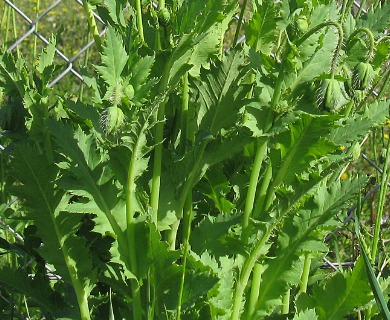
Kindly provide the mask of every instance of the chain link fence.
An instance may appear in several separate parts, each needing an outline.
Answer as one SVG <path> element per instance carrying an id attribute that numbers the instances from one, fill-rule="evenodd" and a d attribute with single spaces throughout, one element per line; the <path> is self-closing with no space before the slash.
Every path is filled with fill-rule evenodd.
<path id="1" fill-rule="evenodd" d="M 47 7 L 42 10 L 36 18 L 30 16 L 19 6 L 12 1 L 8 0 L 2 0 L 17 13 L 28 26 L 28 30 L 14 40 L 8 47 L 8 52 L 15 50 L 29 37 L 35 37 L 42 42 L 44 46 L 49 44 L 49 40 L 37 27 L 38 23 L 40 22 L 58 7 L 61 3 L 73 1 L 80 6 L 80 11 L 83 4 L 81 0 L 57 0 Z M 70 55 L 65 53 L 57 47 L 56 50 L 56 55 L 65 62 L 66 66 L 49 84 L 50 87 L 55 86 L 58 82 L 66 77 L 72 76 L 83 82 L 83 77 L 79 71 L 75 69 L 75 64 L 80 58 L 94 43 L 93 40 L 83 44 L 76 54 Z M 361 153 L 360 160 L 364 161 L 381 175 L 383 174 L 381 167 L 367 156 L 365 153 Z M 13 234 L 17 241 L 23 242 L 23 237 L 13 229 L 0 219 L 0 226 L 4 229 Z M 380 188 L 380 183 L 375 183 L 370 189 L 362 198 L 363 202 L 372 197 Z M 104 22 L 98 14 L 94 13 L 95 17 L 100 24 L 100 36 L 102 37 L 106 31 L 106 26 Z M 331 268 L 339 271 L 339 265 L 330 261 L 324 257 L 324 268 Z M 352 220 L 357 206 L 355 205 L 348 210 L 347 216 L 343 222 L 346 223 Z M 60 280 L 59 276 L 55 275 L 47 265 L 48 276 L 53 279 Z M 341 267 L 351 267 L 354 262 L 344 262 Z M 359 10 L 360 6 L 359 1 L 354 1 L 355 10 Z M 238 39 L 238 43 L 245 42 L 245 34 Z M 11 206 L 18 199 L 14 198 L 7 206 Z M 0 152 L 4 151 L 4 147 L 0 145 Z M 362 14 L 366 13 L 366 9 L 362 9 Z M 326 240 L 330 240 L 332 235 L 329 235 Z M 87 20 L 84 21 L 85 25 L 88 25 Z M 155 7 L 158 4 L 154 3 Z"/>

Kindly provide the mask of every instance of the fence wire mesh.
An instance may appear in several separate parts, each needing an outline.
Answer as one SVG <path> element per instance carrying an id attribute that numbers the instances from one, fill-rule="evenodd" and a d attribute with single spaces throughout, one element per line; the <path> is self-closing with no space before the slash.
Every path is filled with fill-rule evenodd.
<path id="1" fill-rule="evenodd" d="M 37 28 L 38 23 L 42 22 L 51 13 L 62 3 L 73 1 L 80 6 L 80 11 L 83 4 L 82 0 L 58 0 L 40 11 L 36 18 L 31 15 L 27 14 L 25 9 L 21 6 L 10 0 L 4 0 L 4 3 L 14 10 L 22 19 L 28 27 L 26 31 L 11 41 L 9 41 L 8 52 L 15 50 L 29 37 L 35 37 L 42 42 L 43 46 L 48 45 L 50 40 Z M 75 64 L 80 58 L 90 47 L 94 45 L 94 39 L 82 44 L 80 48 L 75 48 L 75 54 L 67 54 L 56 46 L 56 55 L 65 62 L 66 66 L 50 83 L 49 86 L 53 87 L 60 81 L 66 77 L 74 76 L 78 80 L 83 81 L 83 75 L 76 69 Z M 360 159 L 364 161 L 381 175 L 383 174 L 381 166 L 371 159 L 364 153 L 360 153 Z M 362 203 L 371 197 L 380 190 L 380 183 L 375 183 L 370 189 L 361 199 Z M 23 237 L 3 221 L 0 218 L 0 226 L 14 235 L 16 240 L 23 242 Z M 100 24 L 100 38 L 106 33 L 106 25 L 100 16 L 94 11 L 94 16 Z M 342 221 L 346 224 L 353 219 L 357 205 L 353 205 L 347 212 L 347 217 Z M 326 258 L 323 258 L 324 263 L 323 268 L 330 268 L 335 270 L 339 270 L 339 265 L 330 261 Z M 48 265 L 47 267 L 48 275 L 51 279 L 60 280 L 60 277 L 55 275 Z M 353 266 L 353 262 L 342 262 L 341 267 L 347 268 Z M 359 1 L 354 1 L 354 6 L 356 10 L 360 10 L 360 5 Z M 245 35 L 241 35 L 236 43 L 245 42 Z M 12 205 L 18 199 L 14 198 L 8 203 L 8 207 Z M 326 241 L 332 239 L 331 233 L 326 239 Z M 4 151 L 4 147 L 0 145 L 0 152 Z M 366 10 L 362 7 L 362 13 L 365 14 Z M 88 25 L 87 20 L 84 20 L 85 25 Z M 27 2 L 23 2 L 25 8 Z M 238 14 L 235 18 L 238 20 Z M 336 233 L 339 229 L 333 231 Z M 153 3 L 155 7 L 158 5 Z M 229 51 L 229 47 L 225 50 Z M 386 216 L 386 220 L 390 217 Z M 61 19 L 61 14 L 58 18 Z M 245 24 L 245 19 L 242 23 Z"/>

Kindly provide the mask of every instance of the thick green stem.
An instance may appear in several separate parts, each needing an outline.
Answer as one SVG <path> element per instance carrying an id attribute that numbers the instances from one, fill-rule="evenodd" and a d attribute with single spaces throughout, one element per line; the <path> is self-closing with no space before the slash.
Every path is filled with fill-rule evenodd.
<path id="1" fill-rule="evenodd" d="M 153 166 L 153 172 L 151 192 L 151 200 L 150 204 L 153 211 L 152 216 L 152 222 L 157 225 L 158 217 L 159 195 L 160 189 L 161 171 L 162 161 L 163 145 L 162 147 L 165 115 L 165 106 L 167 102 L 165 99 L 160 105 L 158 110 L 157 117 L 157 122 L 155 128 L 155 144 Z"/>
<path id="2" fill-rule="evenodd" d="M 243 0 L 239 17 L 239 19 L 237 22 L 236 30 L 235 33 L 233 41 L 233 45 L 234 47 L 237 43 L 240 31 L 241 26 L 243 22 L 243 18 L 247 4 L 247 0 Z"/>
<path id="3" fill-rule="evenodd" d="M 366 0 L 361 0 L 360 2 L 360 6 L 355 18 L 357 21 L 360 17 L 366 2 Z"/>
<path id="4" fill-rule="evenodd" d="M 253 317 L 256 310 L 256 303 L 258 299 L 260 291 L 261 277 L 265 267 L 260 264 L 256 263 L 253 270 L 252 282 L 250 296 L 248 306 L 248 318 L 250 319 Z"/>
<path id="5" fill-rule="evenodd" d="M 95 18 L 93 14 L 92 8 L 87 0 L 83 0 L 83 6 L 85 14 L 86 14 L 89 26 L 95 42 L 98 48 L 98 51 L 101 52 L 102 50 L 102 42 L 99 33 Z"/>
<path id="6" fill-rule="evenodd" d="M 301 278 L 300 288 L 300 292 L 306 293 L 307 289 L 308 281 L 310 272 L 311 260 L 309 253 L 305 253 L 303 270 Z"/>
<path id="7" fill-rule="evenodd" d="M 182 99 L 181 120 L 181 128 L 180 139 L 181 147 L 183 151 L 186 149 L 187 141 L 188 141 L 190 137 L 189 130 L 190 125 L 189 124 L 189 88 L 188 73 L 184 73 L 186 74 L 183 76 L 182 95 Z"/>
<path id="8" fill-rule="evenodd" d="M 184 224 L 183 241 L 184 249 L 182 269 L 182 274 L 178 299 L 177 311 L 176 320 L 180 320 L 181 318 L 182 299 L 183 297 L 185 280 L 186 268 L 186 264 L 189 251 L 189 242 L 191 230 L 192 212 L 192 195 L 193 194 L 189 193 L 186 200 L 184 208 L 184 220 L 183 218 Z"/>
<path id="9" fill-rule="evenodd" d="M 91 320 L 89 307 L 88 304 L 88 296 L 81 285 L 81 284 L 78 283 L 77 288 L 74 283 L 74 286 L 75 290 L 79 307 L 81 320 Z"/>
<path id="10" fill-rule="evenodd" d="M 263 211 L 268 189 L 272 178 L 272 165 L 269 161 L 263 178 L 262 183 L 259 190 L 254 209 L 253 214 L 254 219 L 259 219 Z"/>
<path id="11" fill-rule="evenodd" d="M 32 60 L 32 71 L 35 67 L 35 61 L 37 58 L 37 37 L 34 37 L 33 51 Z M 40 6 L 40 0 L 38 0 L 36 1 L 35 14 L 35 18 L 38 18 L 39 14 Z M 36 22 L 35 26 L 35 30 L 38 31 L 38 22 Z"/>
<path id="12" fill-rule="evenodd" d="M 153 172 L 151 188 L 151 196 L 150 205 L 153 211 L 152 221 L 157 224 L 158 218 L 159 196 L 160 192 L 161 174 L 162 159 L 163 147 L 163 136 L 165 117 L 165 108 L 168 98 L 169 97 L 165 97 L 164 101 L 161 102 L 157 113 L 155 129 L 155 138 L 154 142 L 155 146 L 154 151 L 153 168 Z M 165 66 L 162 78 L 158 89 L 158 93 L 162 95 L 168 90 L 169 74 L 171 68 L 174 60 L 173 54 L 172 53 L 169 59 Z"/>
<path id="13" fill-rule="evenodd" d="M 241 320 L 240 316 L 243 300 L 243 296 L 249 280 L 249 278 L 257 260 L 262 253 L 263 248 L 265 244 L 268 240 L 274 227 L 274 224 L 269 224 L 265 232 L 254 247 L 252 251 L 248 257 L 245 261 L 241 271 L 240 276 L 236 284 L 233 300 L 233 306 L 231 315 L 230 320 Z"/>
<path id="14" fill-rule="evenodd" d="M 142 42 L 144 42 L 144 32 L 143 28 L 142 11 L 141 0 L 135 0 L 136 10 L 137 25 L 139 34 L 139 36 Z"/>
<path id="15" fill-rule="evenodd" d="M 256 195 L 256 191 L 259 177 L 263 161 L 267 153 L 267 139 L 261 139 L 258 143 L 256 154 L 252 170 L 247 194 L 246 199 L 244 212 L 242 224 L 243 232 L 243 240 L 245 244 L 249 237 L 250 230 L 249 225 L 249 219 L 252 213 Z"/>
<path id="16" fill-rule="evenodd" d="M 137 140 L 133 150 L 129 164 L 128 171 L 126 190 L 126 212 L 127 234 L 127 245 L 129 252 L 129 260 L 130 270 L 137 278 L 138 274 L 137 256 L 136 255 L 137 249 L 135 235 L 134 215 L 135 213 L 135 203 L 134 199 L 136 191 L 136 185 L 135 181 L 136 179 L 137 153 L 135 150 L 140 150 L 140 140 Z M 137 280 L 133 279 L 131 282 L 131 286 L 133 305 L 133 320 L 142 320 L 142 309 L 141 296 L 139 284 Z M 145 123 L 144 127 L 147 125 Z"/>
<path id="17" fill-rule="evenodd" d="M 288 289 L 285 295 L 283 296 L 282 305 L 281 313 L 283 314 L 287 314 L 289 313 L 290 297 L 291 293 L 291 289 Z"/>
<path id="18" fill-rule="evenodd" d="M 384 207 L 386 199 L 387 188 L 389 179 L 389 171 L 388 164 L 390 160 L 390 138 L 387 145 L 386 154 L 386 159 L 384 164 L 381 182 L 381 186 L 378 204 L 378 208 L 376 217 L 375 222 L 374 236 L 372 244 L 371 257 L 371 262 L 374 266 L 376 259 L 377 251 L 379 240 L 380 229 L 382 222 Z"/>

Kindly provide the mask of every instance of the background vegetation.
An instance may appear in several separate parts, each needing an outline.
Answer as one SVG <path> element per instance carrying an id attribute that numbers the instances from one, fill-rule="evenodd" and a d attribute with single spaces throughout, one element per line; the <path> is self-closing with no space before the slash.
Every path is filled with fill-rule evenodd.
<path id="1" fill-rule="evenodd" d="M 164 74 L 158 73 L 162 66 L 171 56 L 184 57 L 190 50 L 183 39 L 186 26 L 173 18 L 184 13 L 180 6 L 174 10 L 175 1 L 167 1 L 173 20 L 171 38 L 168 37 L 162 19 L 144 0 L 145 40 L 149 48 L 140 46 L 134 17 L 132 25 L 121 24 L 120 14 L 96 2 L 112 28 L 104 38 L 112 42 L 103 44 L 99 52 L 95 46 L 78 58 L 75 67 L 85 76 L 88 87 L 69 74 L 50 90 L 45 86 L 67 66 L 55 54 L 52 59 L 54 45 L 70 58 L 94 37 L 88 27 L 86 11 L 75 1 L 63 1 L 36 25 L 39 31 L 49 39 L 54 33 L 56 41 L 41 55 L 43 44 L 31 35 L 12 52 L 17 57 L 23 57 L 24 67 L 4 53 L 2 56 L 3 69 L 12 68 L 7 71 L 20 92 L 35 92 L 26 100 L 13 101 L 10 94 L 13 85 L 3 71 L 1 78 L 2 128 L 1 142 L 7 152 L 1 151 L 1 233 L 0 309 L 12 319 L 28 315 L 32 320 L 44 317 L 79 319 L 78 307 L 82 318 L 88 313 L 97 319 L 111 317 L 111 319 L 236 319 L 246 305 L 245 316 L 277 317 L 284 313 L 286 319 L 329 319 L 328 309 L 320 305 L 321 297 L 330 297 L 325 293 L 351 290 L 352 294 L 343 296 L 356 301 L 346 306 L 340 317 L 379 319 L 384 316 L 365 284 L 370 279 L 364 275 L 363 257 L 355 266 L 354 272 L 347 271 L 362 256 L 362 245 L 372 255 L 373 243 L 377 242 L 377 253 L 369 257 L 382 289 L 378 289 L 388 304 L 389 295 L 389 204 L 385 186 L 388 184 L 389 122 L 383 121 L 385 110 L 379 115 L 364 113 L 365 128 L 359 119 L 360 111 L 341 119 L 348 130 L 356 129 L 357 135 L 351 140 L 340 138 L 334 146 L 325 145 L 324 156 L 340 165 L 327 179 L 327 190 L 320 186 L 320 196 L 293 181 L 293 174 L 274 191 L 284 200 L 268 206 L 273 210 L 264 221 L 254 216 L 247 235 L 244 231 L 245 220 L 240 222 L 248 197 L 249 180 L 256 158 L 256 147 L 267 136 L 253 128 L 253 121 L 265 118 L 252 110 L 260 107 L 252 99 L 245 102 L 249 105 L 249 120 L 244 129 L 238 126 L 227 127 L 224 122 L 214 131 L 201 130 L 202 121 L 209 124 L 200 111 L 199 122 L 192 130 L 199 130 L 197 139 L 181 140 L 193 134 L 190 129 L 185 135 L 177 111 L 185 100 L 185 83 L 190 87 L 190 106 L 203 105 L 205 114 L 214 108 L 214 98 L 208 89 L 218 87 L 213 77 L 228 83 L 224 68 L 232 65 L 243 91 L 235 87 L 220 94 L 224 102 L 236 98 L 239 105 L 246 98 L 264 99 L 264 88 L 276 89 L 270 83 L 282 73 L 284 59 L 289 63 L 287 67 L 302 72 L 298 65 L 307 63 L 313 52 L 310 48 L 303 49 L 295 42 L 316 22 L 311 19 L 312 10 L 322 4 L 331 6 L 331 1 L 286 2 L 299 8 L 283 27 L 289 37 L 269 40 L 265 31 L 262 39 L 265 49 L 257 46 L 256 34 L 267 2 L 248 1 L 244 16 L 249 22 L 237 35 L 246 33 L 251 51 L 244 53 L 254 74 L 247 73 L 237 50 L 222 59 L 222 49 L 227 50 L 233 46 L 238 21 L 230 18 L 241 13 L 240 9 L 218 1 L 222 9 L 219 11 L 203 0 L 220 15 L 209 15 L 223 25 L 224 36 L 218 52 L 191 59 L 215 59 L 210 67 L 205 61 L 193 63 L 198 69 L 191 69 L 189 85 L 185 80 L 186 65 L 172 65 L 164 87 Z M 239 288 L 255 239 L 264 239 L 264 253 L 256 255 L 257 266 L 273 266 L 271 257 L 279 257 L 296 231 L 293 219 L 273 224 L 273 216 L 288 211 L 285 207 L 291 205 L 292 187 L 298 195 L 302 191 L 302 212 L 299 203 L 292 209 L 303 222 L 306 208 L 315 211 L 322 196 L 330 201 L 334 198 L 333 191 L 347 194 L 350 186 L 350 196 L 339 212 L 315 230 L 317 238 L 303 240 L 301 256 L 279 274 L 284 283 L 278 283 L 274 278 L 274 286 L 267 289 L 271 297 L 251 306 L 251 291 L 259 280 L 251 277 L 246 290 Z M 106 225 L 91 213 L 103 211 L 94 183 L 105 196 L 108 207 L 112 190 L 117 190 L 126 199 L 123 180 L 103 171 L 99 161 L 120 176 L 129 176 L 130 166 L 124 169 L 122 162 L 133 161 L 134 142 L 143 144 L 135 156 L 140 165 L 133 179 L 137 186 L 137 207 L 133 208 L 137 242 L 148 243 L 148 257 L 137 251 L 137 257 L 129 257 L 128 265 L 121 250 L 120 231 L 113 237 L 111 229 L 103 230 L 98 227 Z M 63 270 L 39 225 L 46 218 L 37 213 L 48 209 L 29 202 L 43 195 L 35 192 L 43 184 L 51 198 L 47 199 L 55 217 L 57 210 L 70 214 L 57 224 L 78 237 L 60 238 L 58 248 L 70 247 L 70 258 L 88 256 L 89 267 L 80 267 L 75 260 L 76 274 L 63 281 L 46 281 L 47 267 L 64 277 L 69 271 Z M 153 193 L 148 191 L 156 169 L 152 169 L 157 155 L 152 155 L 149 165 L 146 160 L 157 145 L 163 145 L 163 181 L 181 181 L 174 192 L 188 187 L 190 198 L 172 198 L 161 190 L 160 212 L 172 213 L 168 206 L 177 202 L 187 212 L 178 232 L 179 241 L 171 241 L 166 230 L 175 226 L 175 216 L 158 216 L 159 224 L 153 218 Z M 0 3 L 2 17 L 0 40 L 3 51 L 30 28 L 4 1 Z M 384 14 L 376 18 L 383 26 L 371 25 L 377 42 L 373 62 L 377 68 L 375 80 L 388 68 L 389 40 L 379 41 L 388 25 L 389 5 L 384 4 Z M 289 104 L 317 119 L 311 106 L 299 106 L 292 93 L 285 92 L 277 111 L 290 130 L 300 130 L 294 117 L 296 110 L 289 110 Z M 203 153 L 210 140 L 223 159 L 218 167 L 207 173 L 188 169 L 216 156 L 210 152 L 206 160 L 189 159 L 183 152 Z M 20 109 L 23 119 L 20 124 L 29 128 L 27 141 L 24 145 L 25 136 L 11 133 L 4 119 L 8 120 L 7 107 L 32 109 L 27 117 Z M 30 17 L 36 17 L 52 3 L 46 0 L 13 2 Z M 276 148 L 292 148 L 295 140 L 275 125 Z M 259 180 L 258 191 L 267 179 L 266 167 L 283 156 L 267 151 Z M 333 117 L 313 125 L 319 136 L 331 133 L 335 123 Z M 142 316 L 136 310 L 138 284 L 141 288 L 141 298 L 152 303 Z M 31 189 L 17 187 L 29 183 L 24 179 L 35 172 L 43 176 Z M 311 168 L 295 173 L 302 181 L 319 179 Z M 206 37 L 208 31 L 201 29 L 207 24 L 207 19 L 185 31 Z M 75 188 L 74 176 L 94 180 L 82 190 Z M 367 51 L 370 49 L 359 42 L 344 55 L 361 58 L 359 44 Z M 309 263 L 306 280 L 297 281 L 288 273 L 306 269 Z M 165 119 L 164 140 L 155 140 L 154 130 Z M 225 150 L 233 152 L 236 145 L 245 145 L 244 151 L 230 160 Z M 80 297 L 77 281 L 85 287 L 89 311 Z M 163 118 L 155 118 L 158 106 L 169 101 Z M 40 104 L 48 107 L 48 112 L 41 116 L 31 106 Z M 362 100 L 374 104 L 373 96 L 366 98 L 353 93 L 355 104 Z M 360 228 L 357 229 L 353 219 L 345 220 L 352 213 L 359 212 Z M 47 296 L 36 296 L 35 285 L 47 287 Z M 129 19 L 137 13 L 133 3 L 122 19 Z M 184 287 L 168 286 L 154 277 L 183 284 Z M 50 171 L 40 164 L 55 162 L 59 171 Z M 315 162 L 315 170 L 325 170 L 330 162 Z M 161 49 L 151 46 L 157 33 L 161 38 Z M 186 184 L 195 173 L 202 177 L 197 184 Z M 145 270 L 135 272 L 131 261 L 138 261 Z M 234 300 L 235 310 L 228 310 L 240 289 L 244 298 Z M 173 166 L 180 165 L 185 176 L 172 177 L 177 174 Z M 24 237 L 22 244 L 8 228 L 7 225 Z M 381 98 L 388 106 L 388 89 L 383 90 Z M 268 224 L 274 226 L 268 239 L 265 236 Z M 147 70 L 136 77 L 131 68 Z M 326 80 L 327 75 L 319 74 L 314 83 Z M 30 163 L 34 171 L 24 172 L 22 167 Z M 345 58 L 348 66 L 356 66 L 356 60 Z M 130 234 L 123 236 L 129 246 L 133 245 Z M 272 276 L 260 267 L 256 267 L 267 279 Z M 282 16 L 285 8 L 269 8 Z M 325 238 L 326 250 L 315 241 Z M 71 252 L 83 246 L 91 252 Z M 221 276 L 230 270 L 236 270 L 229 278 Z M 346 82 L 347 75 L 340 75 L 337 81 Z M 59 201 L 58 195 L 65 190 L 66 197 Z M 26 200 L 13 202 L 15 194 Z M 24 75 L 17 82 L 12 73 Z M 166 269 L 170 274 L 163 274 L 154 268 Z M 130 37 L 135 45 L 123 45 Z M 231 300 L 221 298 L 221 294 L 232 295 Z M 198 93 L 211 97 L 202 101 Z M 88 158 L 89 151 L 96 148 L 97 152 Z M 123 69 L 119 76 L 110 70 Z M 156 29 L 153 25 L 154 18 L 161 27 Z M 383 86 L 384 80 L 377 84 L 377 91 Z M 233 139 L 240 132 L 240 143 Z M 96 107 L 100 114 L 94 113 L 90 107 Z M 348 31 L 349 20 L 343 26 Z M 119 61 L 128 59 L 126 66 Z M 16 279 L 14 271 L 18 271 L 19 279 Z M 128 119 L 128 126 L 121 124 Z"/>

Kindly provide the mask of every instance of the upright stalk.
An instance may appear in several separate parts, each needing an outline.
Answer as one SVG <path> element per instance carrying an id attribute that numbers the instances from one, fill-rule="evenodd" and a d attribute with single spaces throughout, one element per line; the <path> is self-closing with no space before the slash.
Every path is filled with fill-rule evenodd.
<path id="1" fill-rule="evenodd" d="M 237 22 L 237 25 L 233 41 L 233 45 L 234 47 L 237 43 L 241 26 L 243 22 L 243 18 L 247 4 L 247 0 L 243 0 L 243 1 L 240 13 L 239 18 Z"/>
<path id="2" fill-rule="evenodd" d="M 241 320 L 240 315 L 244 292 L 248 284 L 249 278 L 258 258 L 259 258 L 262 252 L 263 248 L 265 244 L 268 240 L 275 225 L 271 224 L 267 226 L 266 231 L 258 241 L 244 263 L 238 280 L 235 287 L 233 299 L 233 306 L 231 315 L 230 320 Z"/>
<path id="3" fill-rule="evenodd" d="M 305 293 L 306 293 L 307 289 L 308 282 L 310 270 L 311 262 L 310 254 L 309 253 L 305 253 L 304 258 L 304 265 L 302 274 L 301 279 L 300 288 L 300 292 Z"/>
<path id="4" fill-rule="evenodd" d="M 252 282 L 250 294 L 250 297 L 248 305 L 248 318 L 250 319 L 253 317 L 256 310 L 256 303 L 259 297 L 261 280 L 261 277 L 265 267 L 258 263 L 256 263 L 253 270 Z"/>
<path id="5" fill-rule="evenodd" d="M 186 270 L 186 264 L 189 251 L 189 242 L 191 231 L 191 225 L 193 213 L 192 210 L 192 189 L 190 188 L 186 196 L 186 200 L 183 207 L 183 251 L 184 249 L 183 255 L 182 276 L 181 278 L 179 294 L 178 300 L 176 320 L 181 320 L 181 315 L 182 301 L 184 289 Z M 184 153 L 187 148 L 187 142 L 190 141 L 192 142 L 194 137 L 190 134 L 189 127 L 191 126 L 190 119 L 188 116 L 189 102 L 189 91 L 188 72 L 183 76 L 182 97 L 182 101 L 181 134 L 181 147 Z"/>
<path id="6" fill-rule="evenodd" d="M 34 66 L 37 54 L 37 37 L 34 37 L 33 51 L 32 64 L 32 70 L 36 67 Z M 38 0 L 36 2 L 35 13 L 36 19 L 39 16 L 40 0 Z M 36 31 L 38 31 L 38 22 L 36 22 L 35 27 Z"/>
<path id="7" fill-rule="evenodd" d="M 286 293 L 283 297 L 282 302 L 282 306 L 281 313 L 284 314 L 288 314 L 289 312 L 290 297 L 291 293 L 291 289 L 289 288 Z"/>
<path id="8" fill-rule="evenodd" d="M 381 186 L 378 204 L 378 209 L 375 221 L 374 237 L 373 240 L 371 254 L 371 262 L 374 266 L 376 259 L 377 251 L 379 240 L 380 229 L 382 221 L 383 214 L 386 197 L 387 189 L 389 178 L 389 171 L 388 164 L 390 160 L 390 138 L 387 144 L 386 155 L 386 159 L 384 164 L 381 182 Z"/>
<path id="9" fill-rule="evenodd" d="M 184 244 L 183 252 L 182 275 L 180 283 L 179 295 L 178 300 L 176 320 L 180 320 L 181 318 L 182 299 L 183 297 L 185 280 L 186 270 L 186 264 L 188 256 L 189 250 L 189 240 L 191 231 L 192 211 L 192 194 L 188 194 L 186 202 L 184 208 L 184 225 L 183 246 Z"/>
<path id="10" fill-rule="evenodd" d="M 99 52 L 102 52 L 102 42 L 99 33 L 95 17 L 92 10 L 91 6 L 88 1 L 89 0 L 83 0 L 83 6 L 85 14 L 86 14 L 91 33 L 92 33 L 94 40 Z"/>
<path id="11" fill-rule="evenodd" d="M 141 0 L 135 0 L 136 8 L 137 28 L 138 27 L 139 36 L 142 42 L 144 42 L 144 32 L 143 28 L 142 11 Z"/>
<path id="12" fill-rule="evenodd" d="M 259 177 L 263 161 L 267 153 L 267 138 L 261 139 L 258 143 L 256 154 L 251 174 L 250 179 L 248 190 L 246 198 L 244 213 L 242 224 L 243 231 L 242 235 L 244 243 L 246 243 L 249 237 L 250 229 L 249 223 L 249 219 L 252 213 L 254 205 L 256 195 L 256 191 Z"/>
<path id="13" fill-rule="evenodd" d="M 365 5 L 366 1 L 367 0 L 361 0 L 359 7 L 359 9 L 356 15 L 355 19 L 358 20 L 360 17 Z"/>
<path id="14" fill-rule="evenodd" d="M 127 246 L 129 254 L 129 260 L 130 271 L 134 274 L 136 278 L 138 277 L 138 271 L 137 258 L 136 254 L 137 250 L 135 235 L 135 227 L 134 223 L 135 205 L 134 196 L 136 192 L 136 185 L 135 181 L 136 177 L 136 169 L 137 161 L 136 156 L 137 152 L 133 151 L 129 164 L 126 188 L 126 212 L 127 234 Z M 131 283 L 133 314 L 133 320 L 142 320 L 142 308 L 140 288 L 138 281 L 132 278 Z M 139 150 L 140 146 L 140 140 L 137 140 L 133 150 Z"/>

